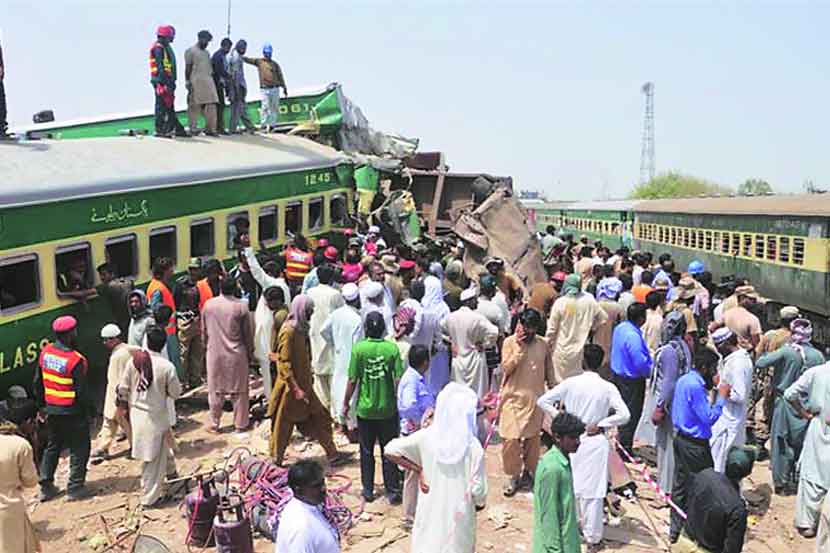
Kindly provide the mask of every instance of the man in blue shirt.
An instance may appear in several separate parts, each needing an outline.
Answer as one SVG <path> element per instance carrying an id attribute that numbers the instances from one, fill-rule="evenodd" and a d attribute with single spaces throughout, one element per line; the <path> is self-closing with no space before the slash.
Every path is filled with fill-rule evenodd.
<path id="1" fill-rule="evenodd" d="M 716 354 L 708 349 L 701 349 L 695 357 L 695 368 L 678 379 L 675 389 L 671 409 L 672 421 L 676 433 L 673 444 L 675 460 L 675 474 L 672 492 L 672 499 L 680 508 L 685 510 L 689 483 L 693 475 L 707 468 L 713 468 L 714 464 L 709 443 L 712 432 L 712 426 L 720 416 L 731 388 L 727 383 L 720 383 L 718 390 L 719 394 L 715 405 L 710 405 L 705 382 L 716 374 L 718 361 Z M 684 520 L 673 510 L 671 514 L 670 539 L 675 544 L 683 528 Z"/>
<path id="2" fill-rule="evenodd" d="M 397 389 L 397 407 L 400 420 L 400 430 L 401 436 L 406 436 L 415 432 L 420 429 L 424 419 L 430 417 L 435 405 L 435 399 L 425 381 L 424 376 L 430 365 L 430 349 L 423 345 L 417 344 L 411 347 L 408 356 L 408 367 L 401 378 Z M 417 472 L 406 470 L 404 479 L 403 494 L 404 524 L 410 527 L 414 521 L 419 485 L 419 476 Z"/>
<path id="3" fill-rule="evenodd" d="M 645 380 L 651 375 L 652 360 L 641 330 L 646 320 L 646 305 L 642 303 L 634 303 L 627 309 L 627 320 L 617 325 L 613 332 L 611 346 L 611 368 L 613 375 L 613 382 L 618 389 L 631 414 L 630 421 L 620 428 L 618 440 L 625 449 L 631 451 L 634 434 L 642 412 L 645 393 Z"/>

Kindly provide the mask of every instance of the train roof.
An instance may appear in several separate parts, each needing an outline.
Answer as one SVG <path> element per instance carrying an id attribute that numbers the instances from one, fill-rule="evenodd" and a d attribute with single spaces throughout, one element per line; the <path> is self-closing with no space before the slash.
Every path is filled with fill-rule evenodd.
<path id="1" fill-rule="evenodd" d="M 563 206 L 561 208 L 567 210 L 588 211 L 632 211 L 637 205 L 639 201 L 631 200 L 606 200 L 602 201 L 573 202 Z"/>
<path id="2" fill-rule="evenodd" d="M 334 149 L 300 137 L 281 135 L 248 135 L 217 138 L 205 137 L 174 139 L 150 137 L 122 137 L 69 140 L 43 140 L 24 142 L 0 142 L 0 208 L 66 200 L 76 198 L 173 186 L 190 185 L 204 182 L 332 167 L 347 160 L 345 156 Z"/>
<path id="3" fill-rule="evenodd" d="M 691 198 L 675 199 L 645 200 L 636 203 L 635 211 L 646 213 L 671 213 L 741 215 L 770 215 L 775 216 L 790 215 L 813 216 L 830 216 L 830 194 L 798 194 L 796 195 L 779 195 L 757 196 Z"/>

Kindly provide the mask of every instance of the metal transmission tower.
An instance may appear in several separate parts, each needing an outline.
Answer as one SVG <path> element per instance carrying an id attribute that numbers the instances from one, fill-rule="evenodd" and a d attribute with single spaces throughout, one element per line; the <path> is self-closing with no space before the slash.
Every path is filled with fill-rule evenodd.
<path id="1" fill-rule="evenodd" d="M 644 124 L 642 138 L 641 162 L 640 169 L 640 184 L 645 184 L 654 178 L 655 174 L 654 111 L 654 83 L 648 82 L 642 86 L 641 90 L 645 97 L 645 107 Z"/>

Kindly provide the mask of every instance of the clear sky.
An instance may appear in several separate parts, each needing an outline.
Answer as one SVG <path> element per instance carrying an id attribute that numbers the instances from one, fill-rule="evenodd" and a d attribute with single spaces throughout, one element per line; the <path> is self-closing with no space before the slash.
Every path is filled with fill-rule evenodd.
<path id="1" fill-rule="evenodd" d="M 264 41 L 272 42 L 290 89 L 338 81 L 348 96 L 359 105 L 375 128 L 420 138 L 422 150 L 444 150 L 452 170 L 512 175 L 520 188 L 544 190 L 552 199 L 623 197 L 638 180 L 643 110 L 642 83 L 655 82 L 656 155 L 658 171 L 676 170 L 734 186 L 750 177 L 767 179 L 777 191 L 798 191 L 808 177 L 820 186 L 830 185 L 829 144 L 830 54 L 830 2 L 571 2 L 365 3 L 320 1 L 295 3 L 233 0 L 232 39 L 247 38 L 250 52 L 257 52 Z M 54 109 L 58 120 L 152 108 L 153 96 L 148 80 L 148 52 L 157 24 L 172 23 L 177 29 L 176 47 L 180 62 L 201 28 L 212 30 L 215 49 L 226 27 L 226 0 L 115 1 L 1 0 L 0 13 L 11 124 L 26 124 L 38 109 Z M 258 82 L 251 67 L 248 83 Z"/>

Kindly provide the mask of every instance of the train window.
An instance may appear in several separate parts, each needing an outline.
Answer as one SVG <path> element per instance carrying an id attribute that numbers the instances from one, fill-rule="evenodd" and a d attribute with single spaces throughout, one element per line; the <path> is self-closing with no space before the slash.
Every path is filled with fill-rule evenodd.
<path id="1" fill-rule="evenodd" d="M 682 246 L 687 247 L 688 247 L 690 242 L 689 231 L 688 229 L 682 229 Z"/>
<path id="2" fill-rule="evenodd" d="M 114 266 L 117 277 L 132 277 L 138 275 L 138 257 L 137 238 L 135 234 L 126 235 L 107 239 L 105 243 L 105 248 L 106 262 Z"/>
<path id="3" fill-rule="evenodd" d="M 250 231 L 250 221 L 247 211 L 233 213 L 228 215 L 226 228 L 227 232 L 227 250 L 230 251 L 238 250 L 241 246 L 238 238 L 243 234 L 248 234 Z"/>
<path id="4" fill-rule="evenodd" d="M 768 260 L 775 261 L 777 258 L 777 237 L 771 236 L 767 236 L 766 259 Z"/>
<path id="5" fill-rule="evenodd" d="M 268 206 L 263 208 L 259 211 L 258 222 L 258 237 L 259 241 L 264 243 L 273 242 L 278 239 L 278 212 L 275 206 Z"/>
<path id="6" fill-rule="evenodd" d="M 756 258 L 763 259 L 764 257 L 764 235 L 755 235 L 755 248 L 754 255 Z"/>
<path id="7" fill-rule="evenodd" d="M 697 231 L 697 249 L 704 249 L 705 242 L 704 241 L 704 232 L 702 231 Z"/>
<path id="8" fill-rule="evenodd" d="M 698 233 L 692 229 L 691 233 L 690 242 L 690 246 L 693 250 L 698 248 Z"/>
<path id="9" fill-rule="evenodd" d="M 309 205 L 309 230 L 315 230 L 321 228 L 324 224 L 323 197 L 311 199 Z"/>
<path id="10" fill-rule="evenodd" d="M 172 260 L 176 265 L 177 256 L 176 226 L 166 226 L 152 229 L 149 234 L 150 268 L 157 257 L 166 257 Z"/>
<path id="11" fill-rule="evenodd" d="M 298 201 L 286 203 L 285 212 L 285 227 L 286 233 L 296 234 L 301 233 L 303 229 L 302 220 L 302 203 Z"/>
<path id="12" fill-rule="evenodd" d="M 348 211 L 347 200 L 346 195 L 338 194 L 331 197 L 330 202 L 330 208 L 331 224 L 334 226 L 344 226 L 348 225 L 349 220 Z M 552 217 L 545 216 L 543 220 L 546 223 L 552 223 Z"/>
<path id="13" fill-rule="evenodd" d="M 215 251 L 214 224 L 213 218 L 204 218 L 191 221 L 190 228 L 190 236 L 191 242 L 190 253 L 190 257 L 205 257 L 212 256 Z"/>
<path id="14" fill-rule="evenodd" d="M 678 237 L 677 229 L 675 227 L 671 227 L 669 230 L 670 237 L 669 238 L 669 243 L 672 245 L 677 245 Z"/>
<path id="15" fill-rule="evenodd" d="M 799 265 L 803 265 L 804 261 L 805 251 L 805 243 L 803 239 L 799 238 L 794 238 L 793 242 L 792 263 Z"/>
<path id="16" fill-rule="evenodd" d="M 703 249 L 707 251 L 712 251 L 713 237 L 712 231 L 705 231 L 704 236 L 704 245 Z"/>
<path id="17" fill-rule="evenodd" d="M 789 263 L 790 259 L 790 237 L 781 237 L 779 244 L 779 260 L 785 263 Z"/>
<path id="18" fill-rule="evenodd" d="M 750 257 L 752 256 L 752 247 L 753 239 L 752 235 L 747 234 L 743 236 L 743 244 L 741 253 L 743 256 Z"/>
<path id="19" fill-rule="evenodd" d="M 719 231 L 715 231 L 710 233 L 707 232 L 707 237 L 708 245 L 707 249 L 710 251 L 718 251 L 720 248 L 720 242 L 721 240 Z M 711 234 L 711 240 L 710 242 L 708 234 Z"/>
<path id="20" fill-rule="evenodd" d="M 38 257 L 34 253 L 0 259 L 0 313 L 8 314 L 14 312 L 21 311 L 35 306 L 41 302 L 41 293 L 39 275 Z"/>
<path id="21" fill-rule="evenodd" d="M 731 252 L 733 256 L 739 255 L 740 251 L 740 233 L 733 233 L 731 237 L 732 241 Z"/>
<path id="22" fill-rule="evenodd" d="M 723 232 L 720 244 L 720 249 L 721 253 L 725 254 L 729 254 L 730 234 L 726 232 Z"/>
<path id="23" fill-rule="evenodd" d="M 58 297 L 68 293 L 91 289 L 93 284 L 91 246 L 87 243 L 81 243 L 59 248 L 56 252 L 55 263 Z"/>

